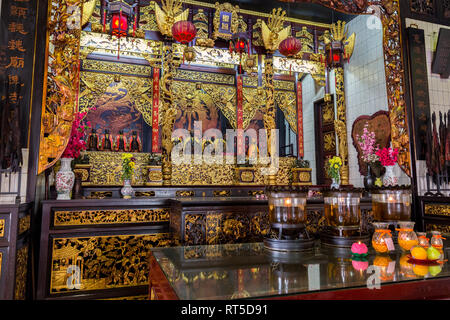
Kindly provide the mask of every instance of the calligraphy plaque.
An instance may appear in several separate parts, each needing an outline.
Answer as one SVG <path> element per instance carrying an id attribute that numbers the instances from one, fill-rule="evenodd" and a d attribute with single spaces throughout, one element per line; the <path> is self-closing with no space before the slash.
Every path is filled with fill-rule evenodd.
<path id="1" fill-rule="evenodd" d="M 409 52 L 411 76 L 411 81 L 413 100 L 413 108 L 416 148 L 416 155 L 419 160 L 426 160 L 426 146 L 427 128 L 430 121 L 430 108 L 429 93 L 427 69 L 426 59 L 424 30 L 414 28 L 408 28 L 407 30 L 409 47 Z"/>

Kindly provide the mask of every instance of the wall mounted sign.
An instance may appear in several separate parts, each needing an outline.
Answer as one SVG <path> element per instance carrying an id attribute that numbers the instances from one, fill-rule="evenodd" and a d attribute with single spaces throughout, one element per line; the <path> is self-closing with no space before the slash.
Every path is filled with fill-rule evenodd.
<path id="1" fill-rule="evenodd" d="M 426 160 L 426 141 L 428 124 L 430 123 L 430 105 L 427 66 L 426 62 L 425 41 L 424 31 L 416 28 L 408 28 L 407 30 L 409 47 L 409 58 L 411 74 L 411 90 L 413 98 L 412 105 L 413 103 L 414 121 L 416 148 L 416 155 L 418 160 Z"/>

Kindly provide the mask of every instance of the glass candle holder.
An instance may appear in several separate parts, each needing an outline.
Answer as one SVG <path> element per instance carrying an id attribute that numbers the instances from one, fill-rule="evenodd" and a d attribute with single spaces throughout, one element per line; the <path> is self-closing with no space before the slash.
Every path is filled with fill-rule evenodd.
<path id="1" fill-rule="evenodd" d="M 327 225 L 331 227 L 344 227 L 358 229 L 360 225 L 361 214 L 360 205 L 361 192 L 343 191 L 330 191 L 324 193 L 324 212 Z"/>
<path id="2" fill-rule="evenodd" d="M 424 232 L 417 232 L 418 240 L 418 242 L 419 246 L 424 247 L 422 248 L 428 249 L 430 245 L 429 238 L 426 237 L 426 233 Z"/>
<path id="3" fill-rule="evenodd" d="M 374 233 L 372 237 L 372 246 L 377 253 L 386 253 L 390 251 L 387 242 L 393 243 L 392 237 L 391 230 L 389 230 L 389 223 L 377 222 L 379 223 L 373 223 L 375 229 Z"/>
<path id="4" fill-rule="evenodd" d="M 443 239 L 446 239 L 442 237 L 441 232 L 437 231 L 433 231 L 431 232 L 432 236 L 431 241 L 431 246 L 439 250 L 442 250 L 443 248 Z"/>
<path id="5" fill-rule="evenodd" d="M 382 189 L 373 191 L 372 196 L 372 204 L 374 219 L 376 221 L 409 221 L 411 217 L 411 205 L 412 197 L 410 189 Z"/>
<path id="6" fill-rule="evenodd" d="M 404 250 L 408 251 L 414 246 L 418 245 L 418 238 L 416 234 L 413 229 L 415 223 L 411 222 L 399 221 L 398 223 L 400 228 L 396 229 L 399 233 L 398 234 L 398 243 L 400 247 Z"/>
<path id="7" fill-rule="evenodd" d="M 293 227 L 304 224 L 307 218 L 306 211 L 307 192 L 300 191 L 295 188 L 290 189 L 289 187 L 272 187 L 267 190 L 269 208 L 269 220 L 272 226 L 277 228 L 281 227 L 286 228 Z"/>

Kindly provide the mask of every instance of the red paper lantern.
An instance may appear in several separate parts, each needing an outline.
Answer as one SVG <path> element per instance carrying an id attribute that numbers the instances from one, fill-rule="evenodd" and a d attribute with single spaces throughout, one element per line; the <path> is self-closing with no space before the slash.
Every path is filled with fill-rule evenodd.
<path id="1" fill-rule="evenodd" d="M 116 13 L 112 15 L 111 24 L 111 34 L 119 38 L 124 37 L 127 35 L 128 29 L 128 20 L 127 16 L 121 13 Z"/>
<path id="2" fill-rule="evenodd" d="M 301 44 L 300 40 L 294 37 L 289 37 L 281 42 L 279 46 L 279 49 L 280 53 L 287 57 L 291 57 L 296 55 L 296 54 L 300 52 L 301 48 Z"/>
<path id="3" fill-rule="evenodd" d="M 196 28 L 192 22 L 188 21 L 179 21 L 174 24 L 172 28 L 172 34 L 174 38 L 175 39 L 179 42 L 183 44 L 187 44 L 193 40 L 194 40 L 197 31 Z"/>

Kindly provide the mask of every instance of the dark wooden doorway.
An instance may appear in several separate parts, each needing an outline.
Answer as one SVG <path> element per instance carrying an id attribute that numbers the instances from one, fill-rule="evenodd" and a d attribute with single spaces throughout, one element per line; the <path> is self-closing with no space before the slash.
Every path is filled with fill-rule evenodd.
<path id="1" fill-rule="evenodd" d="M 336 136 L 334 124 L 335 117 L 334 96 L 332 96 L 331 102 L 325 102 L 324 99 L 316 101 L 314 104 L 315 129 L 316 143 L 316 169 L 317 185 L 327 185 L 331 184 L 331 180 L 326 173 L 325 166 L 327 159 L 336 155 Z"/>

